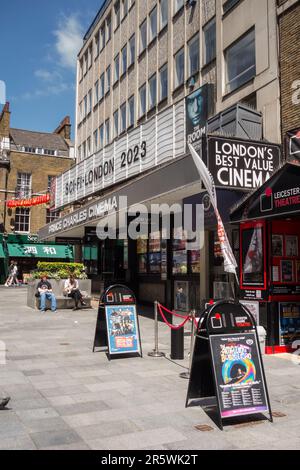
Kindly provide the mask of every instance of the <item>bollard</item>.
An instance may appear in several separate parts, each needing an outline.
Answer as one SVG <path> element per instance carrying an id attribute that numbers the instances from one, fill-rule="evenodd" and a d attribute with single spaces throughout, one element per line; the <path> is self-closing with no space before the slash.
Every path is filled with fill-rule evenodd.
<path id="1" fill-rule="evenodd" d="M 154 303 L 154 312 L 155 316 L 154 321 L 154 330 L 155 346 L 153 351 L 148 353 L 148 356 L 153 357 L 161 357 L 165 356 L 165 353 L 159 351 L 158 346 L 158 309 L 157 307 L 158 303 L 156 300 Z"/>
<path id="2" fill-rule="evenodd" d="M 171 359 L 176 360 L 183 360 L 184 358 L 184 328 L 180 328 L 179 330 L 171 330 L 171 356 L 170 354 Z"/>

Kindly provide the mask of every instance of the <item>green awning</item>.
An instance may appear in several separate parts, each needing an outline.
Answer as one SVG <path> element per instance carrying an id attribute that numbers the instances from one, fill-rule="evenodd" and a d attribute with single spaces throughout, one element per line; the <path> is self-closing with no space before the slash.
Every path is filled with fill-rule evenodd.
<path id="1" fill-rule="evenodd" d="M 7 245 L 9 257 L 44 258 L 49 259 L 68 259 L 73 260 L 74 258 L 73 246 L 63 245 L 56 245 L 34 244 L 24 244 L 8 243 Z"/>
<path id="2" fill-rule="evenodd" d="M 0 258 L 4 258 L 7 256 L 5 256 L 2 244 L 0 244 Z"/>

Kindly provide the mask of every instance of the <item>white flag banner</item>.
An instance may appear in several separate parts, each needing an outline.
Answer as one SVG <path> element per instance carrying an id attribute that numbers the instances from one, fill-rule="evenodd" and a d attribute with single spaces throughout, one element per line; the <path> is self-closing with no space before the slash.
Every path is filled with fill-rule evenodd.
<path id="1" fill-rule="evenodd" d="M 238 279 L 236 271 L 237 267 L 237 263 L 227 236 L 224 225 L 218 210 L 216 192 L 213 178 L 208 169 L 198 154 L 194 149 L 193 146 L 189 144 L 189 148 L 200 177 L 210 197 L 211 202 L 214 209 L 217 220 L 217 230 L 221 249 L 224 260 L 224 271 L 235 274 L 238 283 Z"/>

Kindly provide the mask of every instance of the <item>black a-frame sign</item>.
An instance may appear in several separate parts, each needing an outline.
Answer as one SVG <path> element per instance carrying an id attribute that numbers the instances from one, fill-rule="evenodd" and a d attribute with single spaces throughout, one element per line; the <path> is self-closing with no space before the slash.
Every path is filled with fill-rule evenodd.
<path id="1" fill-rule="evenodd" d="M 192 400 L 204 408 L 209 403 L 213 403 L 217 408 L 219 426 L 223 430 L 223 421 L 230 418 L 268 413 L 271 422 L 273 420 L 257 332 L 254 318 L 245 306 L 234 300 L 226 300 L 217 303 L 210 307 L 201 315 L 196 334 L 186 402 L 186 407 L 192 405 Z"/>

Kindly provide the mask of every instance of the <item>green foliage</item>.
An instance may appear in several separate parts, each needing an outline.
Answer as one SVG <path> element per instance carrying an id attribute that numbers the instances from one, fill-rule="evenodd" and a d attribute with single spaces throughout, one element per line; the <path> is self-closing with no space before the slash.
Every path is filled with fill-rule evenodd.
<path id="1" fill-rule="evenodd" d="M 38 262 L 37 269 L 36 271 L 32 273 L 32 279 L 37 279 L 41 277 L 41 275 L 45 275 L 50 278 L 57 280 L 64 279 L 68 278 L 71 273 L 78 279 L 86 279 L 87 276 L 84 270 L 84 265 L 81 263 L 54 262 Z"/>

